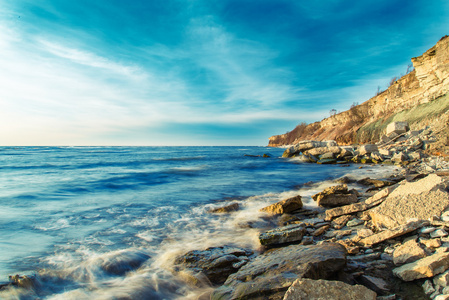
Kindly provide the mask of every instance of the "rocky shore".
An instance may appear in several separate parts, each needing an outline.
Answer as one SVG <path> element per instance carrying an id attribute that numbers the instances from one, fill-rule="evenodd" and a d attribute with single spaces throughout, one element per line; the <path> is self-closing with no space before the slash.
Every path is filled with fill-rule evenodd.
<path id="1" fill-rule="evenodd" d="M 212 287 L 201 299 L 420 299 L 449 299 L 449 210 L 449 164 L 445 158 L 432 156 L 426 152 L 430 145 L 438 140 L 432 128 L 426 128 L 420 131 L 409 131 L 406 123 L 393 123 L 378 144 L 354 147 L 338 146 L 335 142 L 303 141 L 285 150 L 284 157 L 294 157 L 304 162 L 314 163 L 369 164 L 394 164 L 401 167 L 401 172 L 391 177 L 382 179 L 365 178 L 355 182 L 347 177 L 337 179 L 334 185 L 312 196 L 316 202 L 318 209 L 304 209 L 301 196 L 285 199 L 261 209 L 274 225 L 270 228 L 260 228 L 260 252 L 229 246 L 194 250 L 176 258 L 173 271 L 197 287 Z M 235 204 L 210 212 L 231 214 L 240 208 Z M 358 189 L 349 189 L 347 184 L 356 185 Z"/>
<path id="2" fill-rule="evenodd" d="M 303 141 L 286 149 L 283 156 L 287 159 L 297 159 L 306 163 L 359 164 L 362 169 L 367 164 L 397 165 L 400 171 L 387 178 L 366 178 L 355 180 L 346 176 L 336 179 L 331 186 L 313 195 L 317 208 L 304 207 L 302 195 L 284 199 L 260 209 L 261 217 L 266 223 L 247 225 L 259 231 L 258 239 L 260 244 L 258 249 L 248 249 L 235 246 L 232 241 L 219 247 L 212 247 L 189 251 L 174 258 L 171 264 L 166 266 L 176 277 L 200 292 L 195 299 L 346 299 L 434 299 L 438 300 L 449 299 L 449 160 L 441 156 L 432 156 L 428 149 L 440 140 L 439 132 L 430 127 L 417 131 L 410 131 L 406 123 L 393 123 L 378 144 L 354 146 L 340 146 L 333 141 Z M 109 265 L 101 266 L 110 273 L 116 274 L 137 270 L 148 257 L 141 253 L 124 253 Z M 10 276 L 10 281 L 0 285 L 1 289 L 19 288 L 30 289 L 40 284 L 33 276 Z M 229 205 L 211 209 L 209 213 L 230 217 L 241 209 L 237 201 Z"/>

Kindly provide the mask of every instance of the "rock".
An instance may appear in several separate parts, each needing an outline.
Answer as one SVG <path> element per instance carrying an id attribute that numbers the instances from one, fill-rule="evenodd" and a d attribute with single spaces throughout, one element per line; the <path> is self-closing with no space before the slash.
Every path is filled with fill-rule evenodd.
<path id="1" fill-rule="evenodd" d="M 237 211 L 239 210 L 239 204 L 237 203 L 233 203 L 231 204 L 226 206 L 213 209 L 209 210 L 210 213 L 227 213 Z"/>
<path id="2" fill-rule="evenodd" d="M 32 289 L 35 285 L 36 280 L 35 276 L 31 276 L 23 275 L 23 276 L 16 274 L 17 275 L 9 276 L 10 283 L 15 286 L 26 289 Z"/>
<path id="3" fill-rule="evenodd" d="M 348 205 L 331 209 L 326 210 L 325 215 L 326 215 L 325 220 L 329 221 L 333 219 L 332 218 L 350 214 L 356 212 L 358 212 L 366 210 L 380 204 L 389 194 L 393 190 L 392 186 L 387 188 L 385 188 L 366 200 L 365 202 L 361 202 Z"/>
<path id="4" fill-rule="evenodd" d="M 390 133 L 394 133 L 398 135 L 405 133 L 410 130 L 407 122 L 393 122 L 389 124 L 386 129 L 386 135 L 389 136 L 392 134 Z"/>
<path id="5" fill-rule="evenodd" d="M 317 161 L 317 164 L 334 164 L 338 162 L 334 159 L 321 159 Z"/>
<path id="6" fill-rule="evenodd" d="M 196 286 L 207 285 L 208 281 L 215 284 L 220 284 L 224 282 L 230 274 L 234 273 L 247 262 L 253 253 L 252 250 L 228 246 L 224 246 L 222 247 L 212 247 L 205 250 L 196 250 L 190 251 L 183 255 L 176 258 L 174 262 L 174 271 L 181 274 L 183 278 L 188 279 L 190 284 Z"/>
<path id="7" fill-rule="evenodd" d="M 425 294 L 427 295 L 431 295 L 432 294 L 436 291 L 432 283 L 432 281 L 428 280 L 426 280 L 422 286 Z"/>
<path id="8" fill-rule="evenodd" d="M 357 226 L 365 223 L 363 222 L 365 221 L 358 219 L 354 219 L 350 221 L 346 224 L 348 227 L 352 227 Z"/>
<path id="9" fill-rule="evenodd" d="M 433 282 L 435 286 L 447 287 L 449 284 L 449 271 L 445 271 L 445 272 L 441 274 L 436 276 L 433 278 Z"/>
<path id="10" fill-rule="evenodd" d="M 379 294 L 384 294 L 389 291 L 388 283 L 384 280 L 380 278 L 372 276 L 367 275 L 363 275 L 358 278 L 358 282 L 369 288 L 370 290 L 374 291 Z"/>
<path id="11" fill-rule="evenodd" d="M 134 270 L 138 268 L 146 261 L 150 258 L 150 256 L 140 251 L 134 250 L 121 250 L 112 252 L 104 256 L 98 258 L 99 261 L 101 261 L 101 269 L 108 273 L 116 275 L 123 275 L 128 272 Z"/>
<path id="12" fill-rule="evenodd" d="M 376 300 L 376 293 L 361 285 L 350 285 L 346 283 L 338 281 L 303 279 L 298 279 L 290 286 L 283 299 L 286 300 Z"/>
<path id="13" fill-rule="evenodd" d="M 366 229 L 359 229 L 357 232 L 358 237 L 363 238 L 368 237 L 374 234 L 374 232 L 370 229 L 364 228 Z"/>
<path id="14" fill-rule="evenodd" d="M 377 152 L 378 150 L 378 149 L 377 145 L 371 144 L 367 144 L 359 147 L 358 152 L 359 150 L 359 155 L 363 156 L 364 155 L 369 154 L 373 152 Z"/>
<path id="15" fill-rule="evenodd" d="M 304 154 L 309 155 L 317 156 L 322 155 L 326 153 L 332 153 L 337 155 L 341 152 L 341 148 L 337 146 L 333 146 L 329 147 L 325 146 L 327 147 L 319 147 L 308 150 L 304 152 Z"/>
<path id="16" fill-rule="evenodd" d="M 330 225 L 327 225 L 323 226 L 315 230 L 312 234 L 312 235 L 316 237 L 316 236 L 320 236 L 321 235 L 325 232 L 330 228 Z"/>
<path id="17" fill-rule="evenodd" d="M 427 248 L 437 248 L 441 246 L 441 240 L 439 239 L 420 239 L 420 243 L 424 244 Z"/>
<path id="18" fill-rule="evenodd" d="M 300 153 L 303 153 L 308 150 L 313 148 L 324 147 L 333 146 L 337 146 L 336 142 L 334 141 L 319 141 L 305 140 L 307 141 L 302 141 L 291 147 L 290 147 L 284 151 L 283 156 L 284 157 L 291 157 L 295 156 Z"/>
<path id="19" fill-rule="evenodd" d="M 442 294 L 444 295 L 439 295 L 434 298 L 434 300 L 449 300 L 449 294 Z"/>
<path id="20" fill-rule="evenodd" d="M 415 240 L 409 240 L 394 250 L 393 255 L 393 261 L 395 265 L 410 263 L 427 256 L 426 252 L 423 250 Z"/>
<path id="21" fill-rule="evenodd" d="M 333 227 L 336 229 L 340 229 L 346 225 L 348 221 L 352 219 L 354 217 L 350 215 L 344 215 L 337 218 L 332 221 Z"/>
<path id="22" fill-rule="evenodd" d="M 261 209 L 260 211 L 272 214 L 280 214 L 289 213 L 302 208 L 303 206 L 300 195 L 293 197 L 276 203 Z"/>
<path id="23" fill-rule="evenodd" d="M 398 277 L 404 281 L 411 281 L 422 278 L 429 278 L 444 272 L 449 268 L 449 253 L 437 253 L 430 256 L 428 256 L 412 263 L 406 264 L 400 267 L 393 269 L 393 274 Z"/>
<path id="24" fill-rule="evenodd" d="M 312 197 L 317 203 L 319 206 L 328 207 L 333 207 L 345 205 L 357 202 L 357 197 L 354 193 L 349 194 L 348 189 L 346 184 L 334 186 L 327 188 L 321 192 L 314 195 Z"/>
<path id="25" fill-rule="evenodd" d="M 296 279 L 300 278 L 325 279 L 333 276 L 345 266 L 346 262 L 346 251 L 344 247 L 335 243 L 324 243 L 320 245 L 293 245 L 286 247 L 275 249 L 262 254 L 253 259 L 245 265 L 236 273 L 230 275 L 224 284 L 213 292 L 211 296 L 212 300 L 225 299 L 261 299 L 265 297 L 267 299 L 282 299 L 283 295 Z"/>
<path id="26" fill-rule="evenodd" d="M 449 211 L 446 211 L 442 213 L 441 216 L 441 220 L 445 222 L 449 222 Z"/>
<path id="27" fill-rule="evenodd" d="M 367 237 L 360 240 L 359 243 L 365 246 L 371 246 L 378 243 L 400 236 L 413 231 L 423 226 L 423 221 L 411 221 L 411 222 L 401 225 L 392 229 L 388 229 Z"/>
<path id="28" fill-rule="evenodd" d="M 424 178 L 414 182 L 403 182 L 393 191 L 388 196 L 378 207 L 370 210 L 369 214 L 374 225 L 379 228 L 385 227 L 392 228 L 405 223 L 410 219 L 414 218 L 426 220 L 435 215 L 439 216 L 449 204 L 449 199 L 444 180 L 437 175 L 431 174 Z"/>
<path id="29" fill-rule="evenodd" d="M 294 224 L 278 228 L 261 233 L 260 232 L 259 239 L 260 243 L 265 246 L 269 246 L 287 243 L 292 242 L 300 242 L 302 239 L 306 231 L 304 224 Z"/>
<path id="30" fill-rule="evenodd" d="M 325 159 L 334 159 L 334 154 L 332 152 L 329 152 L 325 153 L 320 156 L 320 160 Z"/>
<path id="31" fill-rule="evenodd" d="M 391 154 L 390 150 L 381 148 L 381 149 L 378 150 L 379 154 L 383 156 L 390 156 Z"/>
<path id="32" fill-rule="evenodd" d="M 381 188 L 386 186 L 390 186 L 395 184 L 395 182 L 393 181 L 383 179 L 379 179 L 363 178 L 365 179 L 358 180 L 357 183 L 359 184 L 368 186 L 373 185 L 377 188 Z"/>
<path id="33" fill-rule="evenodd" d="M 431 232 L 430 235 L 431 238 L 438 238 L 448 236 L 448 233 L 443 229 L 438 229 L 436 230 Z"/>
<path id="34" fill-rule="evenodd" d="M 395 162 L 396 163 L 400 163 L 408 161 L 408 157 L 405 153 L 401 152 L 398 153 L 393 155 L 393 158 L 392 156 L 391 161 Z"/>

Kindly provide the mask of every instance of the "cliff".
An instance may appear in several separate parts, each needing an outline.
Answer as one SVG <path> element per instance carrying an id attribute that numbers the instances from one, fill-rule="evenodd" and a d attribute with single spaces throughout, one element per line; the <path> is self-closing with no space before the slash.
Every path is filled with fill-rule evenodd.
<path id="1" fill-rule="evenodd" d="M 302 140 L 334 140 L 343 145 L 358 143 L 372 143 L 377 142 L 389 123 L 397 120 L 409 122 L 411 129 L 427 125 L 436 121 L 446 120 L 446 112 L 449 108 L 449 36 L 445 36 L 434 46 L 420 56 L 411 59 L 414 70 L 396 81 L 386 90 L 359 105 L 355 106 L 348 110 L 315 123 L 298 125 L 294 130 L 285 134 L 269 137 L 269 146 L 280 146 L 294 144 Z"/>

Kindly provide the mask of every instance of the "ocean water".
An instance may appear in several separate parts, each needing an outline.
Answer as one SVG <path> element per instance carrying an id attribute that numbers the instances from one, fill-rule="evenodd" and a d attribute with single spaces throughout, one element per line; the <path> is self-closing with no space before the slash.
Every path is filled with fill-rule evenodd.
<path id="1" fill-rule="evenodd" d="M 190 287 L 171 273 L 170 266 L 173 258 L 189 250 L 202 249 L 212 246 L 234 245 L 258 250 L 258 229 L 246 225 L 263 221 L 259 208 L 300 193 L 307 208 L 316 206 L 309 196 L 330 185 L 332 179 L 348 174 L 354 177 L 374 177 L 391 172 L 391 168 L 349 166 L 304 164 L 294 160 L 281 158 L 283 149 L 260 147 L 0 147 L 0 282 L 8 282 L 8 274 L 34 275 L 36 279 L 34 290 L 10 289 L 0 291 L 0 299 L 196 299 L 205 290 Z M 210 208 L 222 206 L 237 201 L 242 209 L 232 215 L 207 213 Z M 119 261 L 123 258 L 138 262 L 131 272 L 106 268 L 109 264 Z M 269 154 L 269 158 L 245 156 Z M 317 184 L 301 186 L 311 181 Z"/>

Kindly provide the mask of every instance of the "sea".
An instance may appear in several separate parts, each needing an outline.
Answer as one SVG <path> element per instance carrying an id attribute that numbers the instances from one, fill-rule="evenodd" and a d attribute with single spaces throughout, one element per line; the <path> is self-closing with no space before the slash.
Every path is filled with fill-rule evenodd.
<path id="1" fill-rule="evenodd" d="M 323 165 L 302 163 L 298 160 L 282 158 L 283 148 L 239 147 L 0 147 L 0 284 L 9 282 L 9 276 L 17 274 L 33 278 L 33 289 L 5 288 L 0 291 L 0 299 L 199 299 L 208 289 L 192 287 L 174 273 L 171 269 L 174 258 L 189 251 L 228 245 L 247 248 L 257 252 L 261 249 L 257 237 L 267 218 L 258 209 L 287 198 L 301 194 L 306 209 L 318 209 L 310 196 L 335 183 L 331 181 L 342 176 L 356 178 L 385 176 L 394 170 L 390 167 L 347 165 Z M 235 202 L 239 203 L 240 209 L 232 214 L 212 214 L 209 210 Z M 133 261 L 132 267 L 114 268 L 114 262 Z"/>

